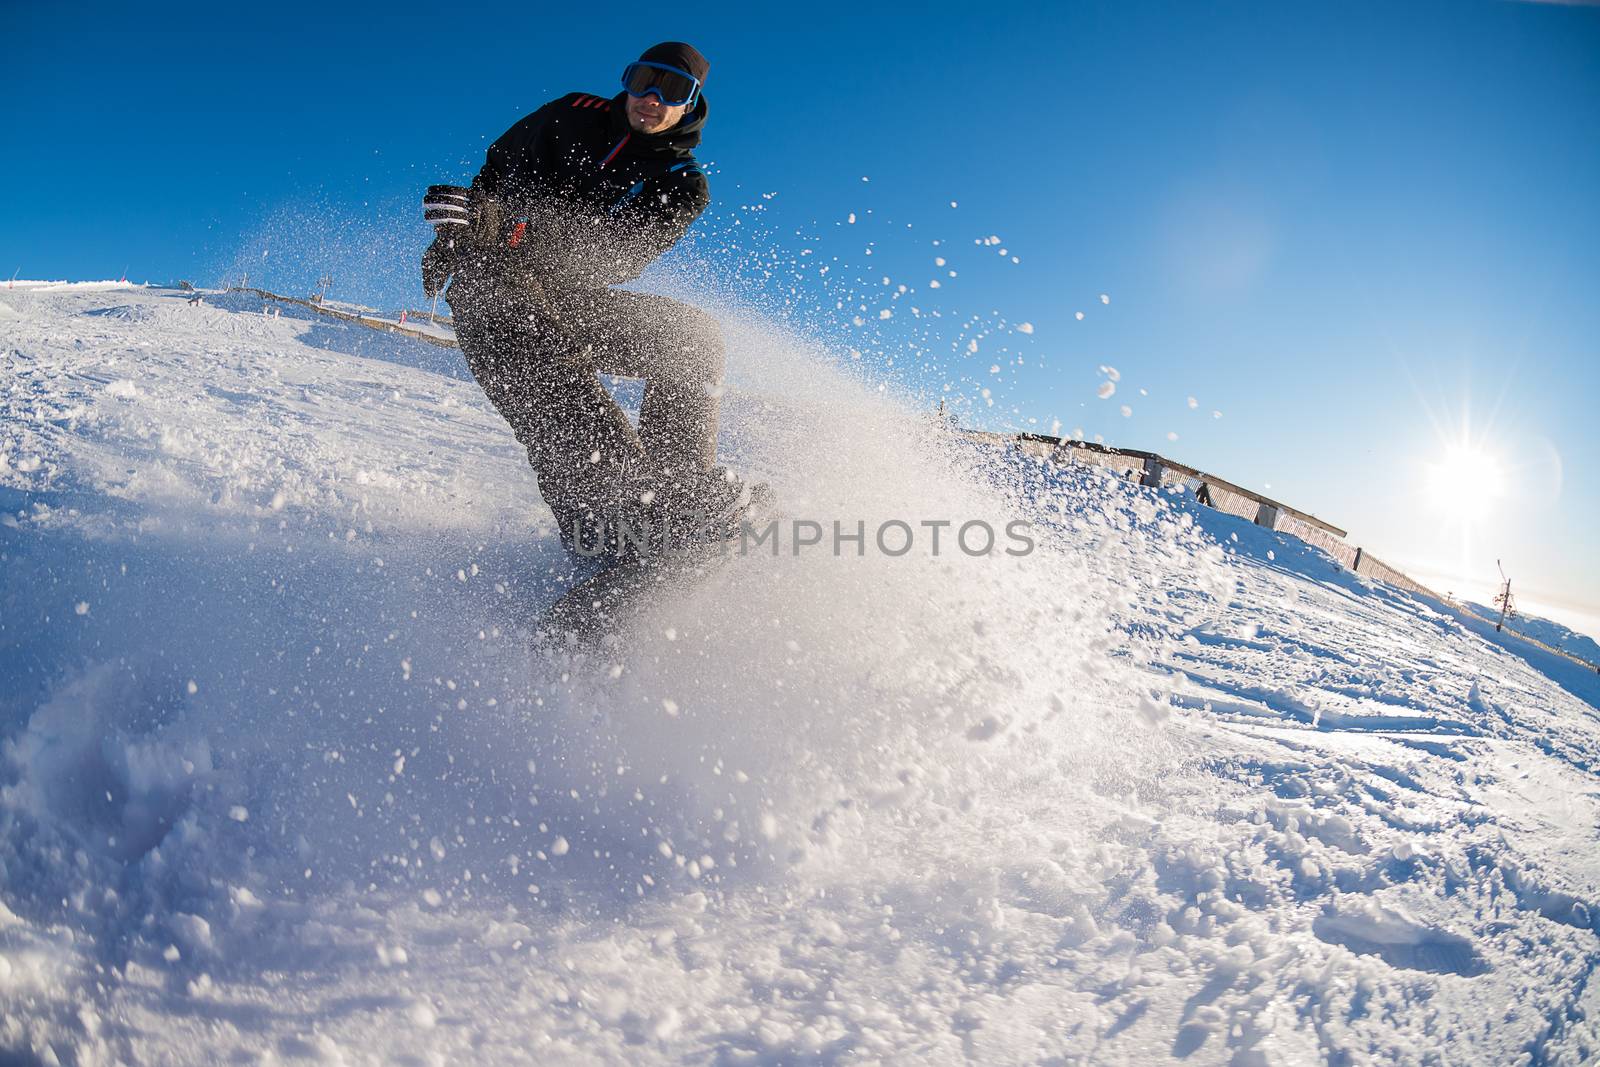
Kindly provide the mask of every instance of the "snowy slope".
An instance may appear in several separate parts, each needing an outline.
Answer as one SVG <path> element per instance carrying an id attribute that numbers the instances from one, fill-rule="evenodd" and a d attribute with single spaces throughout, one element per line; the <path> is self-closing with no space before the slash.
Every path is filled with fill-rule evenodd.
<path id="1" fill-rule="evenodd" d="M 737 559 L 659 611 L 636 641 L 593 662 L 530 653 L 524 626 L 569 580 L 525 461 L 452 352 L 351 326 L 263 311 L 259 300 L 142 288 L 22 286 L 0 293 L 0 745 L 0 1063 L 1150 1063 L 1590 1063 L 1600 1056 L 1598 690 L 1578 676 L 1558 683 L 1444 609 L 1349 575 L 1315 550 L 1175 497 L 974 450 L 763 323 L 727 314 L 733 364 L 724 443 L 739 465 L 772 481 L 790 513 L 824 522 L 1033 519 L 1041 550 L 1023 557 L 913 553 Z"/>

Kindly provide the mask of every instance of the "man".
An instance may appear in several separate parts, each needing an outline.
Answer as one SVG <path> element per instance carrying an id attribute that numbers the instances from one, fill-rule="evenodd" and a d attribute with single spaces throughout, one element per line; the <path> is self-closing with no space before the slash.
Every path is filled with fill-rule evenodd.
<path id="1" fill-rule="evenodd" d="M 471 187 L 432 186 L 423 203 L 438 236 L 423 258 L 423 289 L 433 297 L 453 275 L 446 296 L 470 370 L 526 449 L 568 549 L 615 545 L 618 523 L 695 515 L 699 523 L 729 518 L 748 494 L 715 460 L 723 344 L 719 327 L 708 314 L 668 298 L 609 288 L 636 278 L 647 265 L 681 238 L 709 201 L 707 180 L 692 155 L 707 117 L 702 89 L 710 64 L 700 52 L 683 42 L 665 42 L 646 50 L 623 74 L 624 91 L 609 99 L 573 92 L 524 117 L 493 144 Z M 645 379 L 638 431 L 601 384 L 598 372 Z"/>

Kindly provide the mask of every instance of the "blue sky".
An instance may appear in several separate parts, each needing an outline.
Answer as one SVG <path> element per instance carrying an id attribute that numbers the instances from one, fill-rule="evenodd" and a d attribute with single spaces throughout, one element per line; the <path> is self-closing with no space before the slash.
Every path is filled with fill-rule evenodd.
<path id="1" fill-rule="evenodd" d="M 736 239 L 739 251 L 712 260 L 742 290 L 767 299 L 795 284 L 798 315 L 834 347 L 861 349 L 869 366 L 950 399 L 971 425 L 1071 432 L 1165 452 L 1350 527 L 1353 540 L 1455 589 L 1478 592 L 1499 557 L 1530 598 L 1600 616 L 1600 429 L 1592 413 L 1600 378 L 1600 7 L 1456 0 L 1434 3 L 811 6 L 767 13 L 746 5 L 551 7 L 330 9 L 309 20 L 264 10 L 8 4 L 9 107 L 0 115 L 1 171 L 0 274 L 216 282 L 248 265 L 254 279 L 295 290 L 329 270 L 336 294 L 386 305 L 418 303 L 416 198 L 428 181 L 470 178 L 489 140 L 546 99 L 572 89 L 610 93 L 623 61 L 662 38 L 691 39 L 713 60 L 706 145 L 717 205 L 697 236 L 702 251 Z M 1483 514 L 1463 505 L 1442 459 L 1461 435 L 1495 472 L 1467 483 Z M 1119 370 L 1116 396 L 1100 400 L 1101 365 Z"/>

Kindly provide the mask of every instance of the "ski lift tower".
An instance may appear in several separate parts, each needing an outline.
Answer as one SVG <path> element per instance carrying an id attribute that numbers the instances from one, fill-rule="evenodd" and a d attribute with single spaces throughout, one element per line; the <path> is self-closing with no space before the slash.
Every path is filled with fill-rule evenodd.
<path id="1" fill-rule="evenodd" d="M 1494 604 L 1500 608 L 1500 615 L 1496 625 L 1497 633 L 1502 630 L 1504 622 L 1509 618 L 1515 618 L 1516 616 L 1510 581 L 1505 575 L 1499 560 L 1497 560 L 1497 566 L 1500 570 L 1503 583 L 1500 592 L 1494 599 Z"/>

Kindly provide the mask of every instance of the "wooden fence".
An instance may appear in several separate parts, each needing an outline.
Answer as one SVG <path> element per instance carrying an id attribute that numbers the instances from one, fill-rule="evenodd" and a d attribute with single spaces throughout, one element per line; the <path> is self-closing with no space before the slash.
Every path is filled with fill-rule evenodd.
<path id="1" fill-rule="evenodd" d="M 1212 475 L 1154 453 L 1034 434 L 1013 435 L 973 434 L 986 440 L 1008 440 L 1022 452 L 1052 461 L 1105 467 L 1128 479 L 1150 487 L 1182 485 L 1192 490 L 1202 503 L 1304 541 L 1323 550 L 1352 572 L 1450 605 L 1454 609 L 1492 623 L 1462 603 L 1437 593 L 1367 551 L 1344 540 L 1348 532 L 1316 517 Z M 1600 665 L 1511 629 L 1512 636 L 1599 673 Z"/>
<path id="2" fill-rule="evenodd" d="M 1351 546 L 1345 539 L 1347 531 L 1282 502 L 1254 492 L 1222 478 L 1155 453 L 1033 434 L 1021 434 L 1012 439 L 1020 451 L 1052 461 L 1104 467 L 1148 487 L 1182 486 L 1191 490 L 1202 503 L 1269 529 L 1287 534 L 1322 549 L 1350 571 L 1411 591 L 1445 599 L 1358 546 Z"/>

